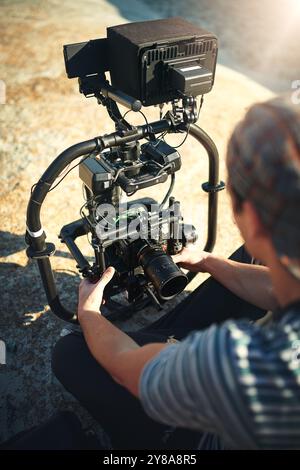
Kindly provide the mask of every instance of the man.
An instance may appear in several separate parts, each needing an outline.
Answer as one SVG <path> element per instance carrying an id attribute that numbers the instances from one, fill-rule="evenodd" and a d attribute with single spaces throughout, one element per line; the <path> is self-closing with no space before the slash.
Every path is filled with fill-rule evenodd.
<path id="1" fill-rule="evenodd" d="M 210 254 L 186 249 L 174 258 L 182 267 L 212 274 L 210 278 L 173 311 L 148 327 L 129 335 L 121 331 L 100 315 L 103 290 L 114 274 L 113 268 L 108 268 L 96 286 L 82 280 L 79 291 L 78 315 L 84 336 L 68 335 L 59 341 L 54 351 L 53 369 L 59 379 L 107 430 L 115 448 L 186 448 L 218 449 L 299 448 L 300 434 L 300 244 L 300 109 L 290 103 L 288 98 L 279 98 L 253 106 L 235 130 L 229 142 L 227 159 L 228 183 L 235 218 L 249 253 L 264 266 L 250 264 L 251 258 L 242 247 L 229 261 Z M 252 322 L 264 315 L 269 309 L 273 312 L 272 321 L 265 324 Z M 172 336 L 179 342 L 167 341 Z"/>

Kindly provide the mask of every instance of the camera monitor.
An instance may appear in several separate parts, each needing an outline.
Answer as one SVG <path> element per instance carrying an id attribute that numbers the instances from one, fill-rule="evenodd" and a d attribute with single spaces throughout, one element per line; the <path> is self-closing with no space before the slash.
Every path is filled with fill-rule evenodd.
<path id="1" fill-rule="evenodd" d="M 114 88 L 140 101 L 145 106 L 160 104 L 187 96 L 198 96 L 209 92 L 213 86 L 218 47 L 217 40 L 215 35 L 179 17 L 159 20 L 124 24 L 107 28 L 107 38 L 63 46 L 67 74 L 69 78 L 79 77 L 82 81 L 88 77 L 97 76 L 105 80 L 105 72 L 109 72 L 111 84 Z"/>

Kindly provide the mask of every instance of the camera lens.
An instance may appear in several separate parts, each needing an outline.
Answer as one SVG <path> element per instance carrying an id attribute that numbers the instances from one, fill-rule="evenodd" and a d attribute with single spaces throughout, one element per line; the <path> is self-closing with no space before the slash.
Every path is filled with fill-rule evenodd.
<path id="1" fill-rule="evenodd" d="M 138 261 L 144 271 L 146 278 L 151 281 L 159 296 L 163 300 L 168 300 L 172 298 L 182 291 L 183 291 L 188 282 L 187 276 L 183 273 L 173 261 L 171 257 L 164 253 L 164 251 L 158 246 L 152 246 L 145 244 L 138 252 Z"/>
<path id="2" fill-rule="evenodd" d="M 187 284 L 187 279 L 185 275 L 180 271 L 180 273 L 176 272 L 174 277 L 167 280 L 160 288 L 160 297 L 167 300 L 172 298 L 184 290 Z"/>

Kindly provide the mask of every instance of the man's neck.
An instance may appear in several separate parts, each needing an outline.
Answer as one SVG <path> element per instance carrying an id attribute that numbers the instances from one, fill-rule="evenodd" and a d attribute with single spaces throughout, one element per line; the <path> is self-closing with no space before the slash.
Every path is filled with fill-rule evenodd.
<path id="1" fill-rule="evenodd" d="M 290 304 L 300 300 L 300 282 L 293 276 L 288 271 L 279 261 L 278 259 L 273 260 L 269 264 L 271 278 L 274 289 L 274 294 L 276 297 L 280 306 L 283 308 Z"/>

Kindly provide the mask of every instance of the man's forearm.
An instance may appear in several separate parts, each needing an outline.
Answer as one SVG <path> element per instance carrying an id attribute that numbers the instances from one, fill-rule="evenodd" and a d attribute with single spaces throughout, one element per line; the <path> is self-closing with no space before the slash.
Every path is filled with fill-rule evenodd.
<path id="1" fill-rule="evenodd" d="M 146 363 L 162 350 L 167 345 L 164 343 L 154 343 L 141 347 L 126 334 L 116 327 L 97 312 L 91 311 L 79 313 L 79 320 L 88 346 L 93 356 L 107 371 L 116 381 L 125 387 L 132 393 L 137 396 L 138 392 L 139 380 L 142 370 Z"/>
<path id="2" fill-rule="evenodd" d="M 232 292 L 244 300 L 265 310 L 272 310 L 278 307 L 277 301 L 274 295 L 268 268 L 263 266 L 246 264 L 210 255 L 201 263 L 201 268 L 207 272 L 215 279 Z"/>

